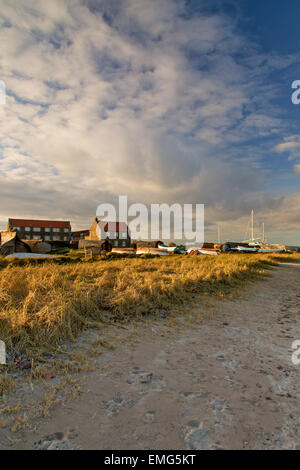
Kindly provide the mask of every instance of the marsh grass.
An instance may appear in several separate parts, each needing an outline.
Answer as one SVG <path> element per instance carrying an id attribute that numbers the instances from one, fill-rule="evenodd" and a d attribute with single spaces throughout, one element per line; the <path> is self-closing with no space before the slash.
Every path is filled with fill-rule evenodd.
<path id="1" fill-rule="evenodd" d="M 13 379 L 7 374 L 2 374 L 4 375 L 0 375 L 0 396 L 7 394 L 9 394 L 14 388 L 15 387 Z"/>
<path id="2" fill-rule="evenodd" d="M 169 312 L 173 306 L 182 306 L 183 310 L 192 304 L 209 297 L 220 298 L 235 294 L 249 282 L 267 275 L 267 269 L 281 260 L 280 256 L 262 255 L 240 255 L 200 256 L 177 256 L 143 259 L 138 258 L 102 260 L 86 263 L 77 258 L 70 262 L 16 263 L 3 264 L 0 273 L 0 338 L 6 342 L 8 351 L 22 351 L 31 357 L 40 357 L 44 352 L 57 349 L 63 340 L 73 341 L 81 331 L 93 326 L 98 327 L 104 323 L 119 322 L 127 322 L 161 312 Z M 283 255 L 282 261 L 300 261 L 300 255 Z"/>

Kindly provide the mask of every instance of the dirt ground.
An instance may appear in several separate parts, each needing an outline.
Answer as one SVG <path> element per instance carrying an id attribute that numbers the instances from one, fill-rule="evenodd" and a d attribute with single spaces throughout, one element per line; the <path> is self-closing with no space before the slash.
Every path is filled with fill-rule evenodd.
<path id="1" fill-rule="evenodd" d="M 81 373 L 81 392 L 78 397 L 69 399 L 53 409 L 50 416 L 39 420 L 35 431 L 17 431 L 15 443 L 9 448 L 24 449 L 103 449 L 107 450 L 160 449 L 300 449 L 300 365 L 294 365 L 291 359 L 293 341 L 300 339 L 300 265 L 287 264 L 274 269 L 271 277 L 253 284 L 238 298 L 217 303 L 213 315 L 204 315 L 202 321 L 188 324 L 182 320 L 182 327 L 175 329 L 172 334 L 167 334 L 168 328 L 161 326 L 159 321 L 150 322 L 139 330 L 139 342 L 125 342 L 112 351 L 107 351 L 99 357 L 99 366 L 94 371 Z M 0 448 L 8 448 L 8 442 L 5 429 L 0 429 Z"/>

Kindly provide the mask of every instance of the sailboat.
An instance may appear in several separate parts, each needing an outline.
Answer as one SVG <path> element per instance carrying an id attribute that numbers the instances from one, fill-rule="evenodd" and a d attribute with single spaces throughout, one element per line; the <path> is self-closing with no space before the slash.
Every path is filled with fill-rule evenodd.
<path id="1" fill-rule="evenodd" d="M 237 251 L 243 253 L 257 253 L 260 247 L 259 239 L 255 239 L 254 236 L 254 210 L 252 210 L 251 213 L 251 239 L 242 241 L 241 243 L 246 244 L 248 244 L 246 246 L 242 245 L 239 245 L 234 248 L 234 251 Z M 249 226 L 249 221 L 248 224 Z"/>
<path id="2" fill-rule="evenodd" d="M 252 209 L 250 218 L 251 220 L 251 236 L 250 240 L 246 240 L 242 242 L 245 243 L 246 243 L 250 246 L 248 247 L 254 247 L 259 248 L 260 246 L 260 239 L 258 238 L 254 238 L 254 210 Z"/>
<path id="3" fill-rule="evenodd" d="M 254 238 L 254 210 L 252 210 L 251 213 L 251 239 L 247 241 L 244 242 L 249 244 L 249 248 L 246 249 L 249 251 L 251 246 L 254 251 L 255 251 L 259 253 L 282 253 L 286 251 L 280 248 L 272 248 L 265 245 L 265 226 L 263 222 L 262 227 L 262 234 L 261 238 Z"/>
<path id="4" fill-rule="evenodd" d="M 223 245 L 222 250 L 224 252 L 254 253 L 285 253 L 286 249 L 285 245 L 281 244 L 266 244 L 265 239 L 265 226 L 263 222 L 262 227 L 262 233 L 261 237 L 254 238 L 254 210 L 252 210 L 250 217 L 251 231 L 251 235 L 250 239 L 244 240 L 240 243 L 232 243 L 228 242 Z M 246 237 L 248 232 L 249 226 L 249 221 L 246 231 Z"/>

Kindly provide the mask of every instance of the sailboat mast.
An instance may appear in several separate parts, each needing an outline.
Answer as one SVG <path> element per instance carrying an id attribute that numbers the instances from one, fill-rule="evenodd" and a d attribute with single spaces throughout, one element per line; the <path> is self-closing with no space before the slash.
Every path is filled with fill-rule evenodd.
<path id="1" fill-rule="evenodd" d="M 265 225 L 266 224 L 262 223 L 262 241 L 265 242 Z"/>
<path id="2" fill-rule="evenodd" d="M 251 241 L 254 241 L 254 210 L 252 210 L 251 213 Z"/>

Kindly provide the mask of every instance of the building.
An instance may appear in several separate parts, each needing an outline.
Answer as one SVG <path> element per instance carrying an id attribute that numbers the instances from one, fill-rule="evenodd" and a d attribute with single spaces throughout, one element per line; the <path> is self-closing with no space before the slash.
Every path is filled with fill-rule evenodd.
<path id="1" fill-rule="evenodd" d="M 26 219 L 8 219 L 8 230 L 17 232 L 20 239 L 27 240 L 33 240 L 37 239 L 47 241 L 63 241 L 68 242 L 71 238 L 71 225 L 69 221 L 36 220 Z"/>
<path id="2" fill-rule="evenodd" d="M 84 230 L 81 230 L 72 232 L 71 237 L 72 240 L 74 241 L 78 241 L 82 239 L 84 239 L 89 236 L 89 234 L 90 230 L 88 229 Z"/>
<path id="3" fill-rule="evenodd" d="M 1 233 L 1 237 L 0 254 L 4 256 L 7 256 L 16 253 L 30 253 L 31 249 L 29 245 L 28 245 L 19 238 L 17 233 L 16 232 L 8 231 L 4 231 L 2 232 Z"/>
<path id="4" fill-rule="evenodd" d="M 121 247 L 126 248 L 130 247 L 131 241 L 129 229 L 126 223 L 120 222 L 109 222 L 100 220 L 96 217 L 90 230 L 89 235 L 85 237 L 85 240 L 93 240 L 102 241 L 109 240 L 112 246 L 112 247 L 116 247 L 121 248 Z"/>

